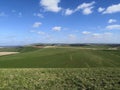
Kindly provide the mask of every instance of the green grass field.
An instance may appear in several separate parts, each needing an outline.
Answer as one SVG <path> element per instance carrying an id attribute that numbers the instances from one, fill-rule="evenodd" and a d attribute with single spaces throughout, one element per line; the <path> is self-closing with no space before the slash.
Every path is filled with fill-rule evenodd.
<path id="1" fill-rule="evenodd" d="M 97 67 L 120 67 L 120 50 L 90 50 L 75 48 L 51 48 L 35 49 L 31 49 L 27 48 L 29 49 L 24 49 L 20 51 L 22 52 L 14 55 L 2 56 L 0 58 L 0 67 L 3 68 L 80 68 Z M 31 50 L 33 51 L 30 51 Z"/>
<path id="2" fill-rule="evenodd" d="M 12 55 L 0 56 L 0 90 L 120 90 L 120 50 L 108 50 L 107 51 L 106 46 L 104 51 L 103 48 L 105 47 L 100 48 L 101 47 L 97 48 L 99 50 L 86 49 L 82 49 L 78 47 L 69 47 L 49 48 L 38 48 L 28 47 L 25 47 L 21 48 L 4 48 L 0 50 L 1 51 L 7 51 L 12 52 L 10 51 L 20 52 L 20 53 Z"/>

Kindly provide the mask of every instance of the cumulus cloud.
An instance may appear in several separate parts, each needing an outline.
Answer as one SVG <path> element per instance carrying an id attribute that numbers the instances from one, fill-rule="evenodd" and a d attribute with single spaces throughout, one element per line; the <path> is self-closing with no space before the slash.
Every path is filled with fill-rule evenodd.
<path id="1" fill-rule="evenodd" d="M 86 31 L 84 31 L 81 33 L 87 35 L 91 33 L 92 32 Z"/>
<path id="2" fill-rule="evenodd" d="M 62 27 L 58 26 L 56 26 L 52 28 L 52 30 L 57 31 L 61 31 Z"/>
<path id="3" fill-rule="evenodd" d="M 92 13 L 94 11 L 92 9 L 95 7 L 93 5 L 96 3 L 93 1 L 89 3 L 84 3 L 79 5 L 74 9 L 69 9 L 69 8 L 65 10 L 65 15 L 70 15 L 76 12 L 81 10 L 84 15 L 88 15 Z"/>
<path id="4" fill-rule="evenodd" d="M 40 18 L 44 18 L 43 14 L 39 13 L 35 13 L 32 15 L 39 17 Z"/>
<path id="5" fill-rule="evenodd" d="M 65 15 L 70 15 L 74 13 L 74 10 L 72 10 L 68 8 L 68 9 L 65 10 Z"/>
<path id="6" fill-rule="evenodd" d="M 42 5 L 45 11 L 57 12 L 61 11 L 62 8 L 58 6 L 60 5 L 58 5 L 60 2 L 60 0 L 42 0 L 40 1 L 41 7 Z"/>
<path id="7" fill-rule="evenodd" d="M 84 15 L 88 15 L 94 12 L 93 11 L 92 9 L 95 7 L 93 6 L 95 3 L 95 1 L 93 1 L 89 3 L 84 3 L 79 5 L 74 9 L 68 9 L 70 8 L 64 9 L 64 15 L 67 15 L 65 16 L 70 15 L 76 12 L 81 10 Z M 61 0 L 41 0 L 40 3 L 41 6 L 43 7 L 45 11 L 58 12 L 62 10 L 62 7 L 59 6 L 59 4 Z M 41 18 L 41 15 L 37 15 L 35 16 L 40 16 Z"/>
<path id="8" fill-rule="evenodd" d="M 108 23 L 114 23 L 118 21 L 115 19 L 109 19 Z"/>
<path id="9" fill-rule="evenodd" d="M 118 4 L 112 5 L 106 8 L 104 12 L 102 13 L 105 14 L 110 14 L 120 12 L 120 3 Z"/>
<path id="10" fill-rule="evenodd" d="M 105 8 L 99 7 L 98 10 L 98 12 L 102 12 L 106 9 Z"/>
<path id="11" fill-rule="evenodd" d="M 90 7 L 94 4 L 95 4 L 95 1 L 93 1 L 89 3 L 84 3 L 79 5 L 76 9 L 77 10 L 84 9 Z"/>
<path id="12" fill-rule="evenodd" d="M 93 12 L 92 9 L 94 7 L 91 7 L 83 9 L 83 14 L 86 15 L 91 14 Z"/>
<path id="13" fill-rule="evenodd" d="M 111 30 L 120 30 L 120 25 L 118 24 L 113 24 L 115 25 L 110 25 L 106 26 L 106 29 Z"/>
<path id="14" fill-rule="evenodd" d="M 76 11 L 82 10 L 83 14 L 87 15 L 92 13 L 93 11 L 92 12 L 93 6 L 95 3 L 95 1 L 93 1 L 89 3 L 84 3 L 79 5 L 75 10 Z"/>
<path id="15" fill-rule="evenodd" d="M 37 28 L 41 26 L 43 24 L 40 22 L 35 22 L 33 25 L 34 28 Z"/>

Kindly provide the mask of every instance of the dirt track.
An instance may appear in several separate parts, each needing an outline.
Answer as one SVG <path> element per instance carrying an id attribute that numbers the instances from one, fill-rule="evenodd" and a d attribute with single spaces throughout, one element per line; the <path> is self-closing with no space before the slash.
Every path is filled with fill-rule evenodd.
<path id="1" fill-rule="evenodd" d="M 1 56 L 5 55 L 16 54 L 20 52 L 0 52 L 0 56 Z"/>

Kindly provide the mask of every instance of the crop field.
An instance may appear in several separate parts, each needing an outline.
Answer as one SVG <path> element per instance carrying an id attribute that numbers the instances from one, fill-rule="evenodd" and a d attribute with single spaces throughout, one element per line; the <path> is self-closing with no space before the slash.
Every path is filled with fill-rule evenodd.
<path id="1" fill-rule="evenodd" d="M 109 50 L 108 47 L 57 47 L 43 48 L 25 47 L 22 47 L 18 48 L 4 48 L 0 49 L 0 52 L 20 52 L 15 54 L 11 55 L 0 56 L 0 90 L 120 90 L 120 50 Z"/>
<path id="2" fill-rule="evenodd" d="M 7 55 L 15 54 L 19 52 L 0 52 L 0 56 Z"/>
<path id="3" fill-rule="evenodd" d="M 97 50 L 87 49 L 73 48 L 36 48 L 38 49 L 34 48 L 27 47 L 27 48 L 20 49 L 16 50 L 18 49 L 13 50 L 21 53 L 13 54 L 15 55 L 0 56 L 0 67 L 3 68 L 80 68 L 97 67 L 120 67 L 120 50 Z"/>
<path id="4" fill-rule="evenodd" d="M 63 68 L 59 68 L 39 69 L 35 69 L 31 68 L 33 69 L 0 69 L 0 90 L 120 90 L 120 69 L 118 68 L 90 68 L 71 68 L 67 69 Z"/>

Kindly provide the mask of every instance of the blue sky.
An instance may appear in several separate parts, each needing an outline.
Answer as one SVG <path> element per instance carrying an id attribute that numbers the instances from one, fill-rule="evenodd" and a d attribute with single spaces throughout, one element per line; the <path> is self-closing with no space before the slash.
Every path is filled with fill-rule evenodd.
<path id="1" fill-rule="evenodd" d="M 120 43 L 120 1 L 118 0 L 68 0 L 18 0 L 0 0 L 0 45 L 24 45 L 34 43 Z"/>

